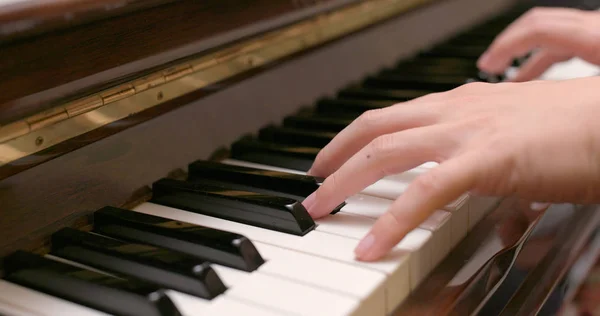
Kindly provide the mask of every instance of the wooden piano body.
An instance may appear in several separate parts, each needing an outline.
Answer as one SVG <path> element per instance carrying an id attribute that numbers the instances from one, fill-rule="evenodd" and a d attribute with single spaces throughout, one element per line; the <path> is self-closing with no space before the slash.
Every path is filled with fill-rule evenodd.
<path id="1" fill-rule="evenodd" d="M 187 168 L 191 162 L 212 157 L 245 134 L 254 133 L 268 124 L 280 124 L 283 118 L 379 70 L 390 67 L 502 13 L 517 2 L 506 0 L 453 0 L 437 1 L 415 0 L 245 1 L 139 0 L 113 1 L 53 0 L 41 5 L 28 2 L 0 3 L 0 196 L 0 258 L 20 249 L 47 252 L 50 234 L 63 227 L 89 228 L 92 212 L 108 205 L 130 208 L 148 199 L 152 182 Z M 554 311 L 573 294 L 568 290 L 580 280 L 573 276 L 587 269 L 589 258 L 595 258 L 598 248 L 595 237 L 599 216 L 595 206 L 555 205 L 532 222 L 523 220 L 530 203 L 509 197 L 492 204 L 470 204 L 470 232 L 395 311 L 399 315 L 526 315 Z M 507 235 L 502 227 L 515 227 Z"/>

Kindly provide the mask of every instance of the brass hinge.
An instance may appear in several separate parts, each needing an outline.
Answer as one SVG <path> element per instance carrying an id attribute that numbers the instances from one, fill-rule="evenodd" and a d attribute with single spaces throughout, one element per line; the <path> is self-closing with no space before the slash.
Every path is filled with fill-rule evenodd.
<path id="1" fill-rule="evenodd" d="M 0 166 L 4 165 L 88 132 L 178 97 L 239 74 L 334 39 L 433 0 L 373 0 L 367 1 L 316 17 L 232 46 L 216 52 L 156 72 L 129 82 L 56 107 L 52 109 L 4 126 L 0 126 Z"/>

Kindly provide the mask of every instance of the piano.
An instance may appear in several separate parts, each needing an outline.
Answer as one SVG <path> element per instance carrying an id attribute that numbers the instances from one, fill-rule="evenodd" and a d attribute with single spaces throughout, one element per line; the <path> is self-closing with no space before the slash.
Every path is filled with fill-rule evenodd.
<path id="1" fill-rule="evenodd" d="M 354 260 L 353 249 L 376 219 L 416 176 L 437 166 L 432 162 L 381 180 L 341 204 L 326 218 L 313 221 L 300 203 L 324 180 L 305 175 L 318 151 L 345 126 L 365 112 L 479 80 L 494 84 L 510 77 L 516 68 L 498 77 L 478 72 L 474 61 L 500 31 L 535 3 L 506 0 L 324 0 L 320 1 L 212 0 L 56 0 L 36 1 L 0 0 L 0 277 L 0 315 L 147 315 L 331 315 L 560 315 L 598 258 L 600 213 L 597 205 L 555 204 L 540 210 L 537 204 L 512 197 L 487 197 L 468 194 L 439 210 L 404 238 L 385 259 L 371 264 Z M 552 67 L 542 79 L 551 80 L 596 75 L 599 68 L 576 59 Z"/>

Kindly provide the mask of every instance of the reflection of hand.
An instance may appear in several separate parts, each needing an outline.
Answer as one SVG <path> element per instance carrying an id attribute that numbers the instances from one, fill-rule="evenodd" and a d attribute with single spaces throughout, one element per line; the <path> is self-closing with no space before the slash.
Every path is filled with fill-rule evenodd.
<path id="1" fill-rule="evenodd" d="M 600 13 L 592 11 L 585 11 L 561 8 L 537 8 L 530 11 L 517 20 L 498 36 L 486 52 L 482 56 L 478 62 L 479 68 L 486 72 L 498 74 L 503 73 L 514 59 L 523 56 L 537 48 L 537 52 L 521 69 L 513 81 L 528 81 L 538 77 L 554 64 L 575 57 L 579 57 L 593 64 L 600 65 Z"/>
<path id="2" fill-rule="evenodd" d="M 523 235 L 534 221 L 544 214 L 544 211 L 549 205 L 542 208 L 537 205 L 534 209 L 520 204 L 516 206 L 518 210 L 513 212 L 502 221 L 497 229 L 497 233 L 501 240 L 504 246 L 511 246 L 517 242 Z M 554 236 L 542 235 L 532 236 L 528 239 L 520 253 L 515 264 L 518 268 L 526 269 L 536 266 L 553 245 L 554 240 Z"/>
<path id="3" fill-rule="evenodd" d="M 549 202 L 589 202 L 598 197 L 596 193 L 600 188 L 600 131 L 597 127 L 597 119 L 600 115 L 600 77 L 557 82 L 543 82 L 486 84 L 482 83 L 469 84 L 448 92 L 435 94 L 379 110 L 367 112 L 341 132 L 321 151 L 309 173 L 327 178 L 320 188 L 303 202 L 313 217 L 318 218 L 326 215 L 349 196 L 353 195 L 385 176 L 400 173 L 428 161 L 440 162 L 439 166 L 415 179 L 404 193 L 393 204 L 390 210 L 379 218 L 368 236 L 361 243 L 357 250 L 357 258 L 364 260 L 375 260 L 381 258 L 408 233 L 425 220 L 434 210 L 442 208 L 466 192 L 470 191 L 488 196 L 516 195 L 525 199 Z"/>

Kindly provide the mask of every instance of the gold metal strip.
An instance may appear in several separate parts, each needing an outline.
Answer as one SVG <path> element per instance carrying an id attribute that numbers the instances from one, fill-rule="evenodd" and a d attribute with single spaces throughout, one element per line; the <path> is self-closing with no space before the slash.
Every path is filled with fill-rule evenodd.
<path id="1" fill-rule="evenodd" d="M 373 0 L 358 4 L 305 21 L 296 24 L 235 45 L 220 51 L 180 64 L 133 81 L 66 104 L 24 120 L 0 127 L 0 166 L 7 164 L 93 130 L 173 99 L 215 83 L 337 38 L 434 0 Z"/>

